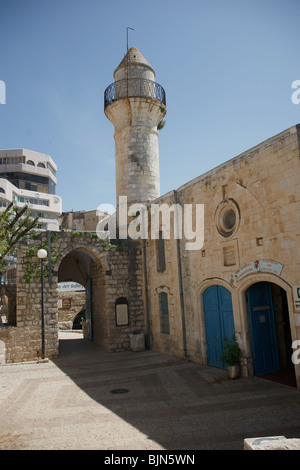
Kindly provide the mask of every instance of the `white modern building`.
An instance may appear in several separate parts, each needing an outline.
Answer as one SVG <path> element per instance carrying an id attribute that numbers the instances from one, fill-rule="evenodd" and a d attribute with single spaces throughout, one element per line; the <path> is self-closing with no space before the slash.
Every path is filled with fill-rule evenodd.
<path id="1" fill-rule="evenodd" d="M 12 200 L 18 208 L 27 204 L 33 217 L 39 216 L 39 228 L 42 230 L 59 231 L 59 225 L 58 218 L 62 212 L 62 201 L 60 197 L 55 194 L 55 190 L 57 182 L 56 174 L 57 170 L 57 166 L 49 155 L 25 149 L 6 149 L 0 151 L 0 211 L 7 207 Z"/>

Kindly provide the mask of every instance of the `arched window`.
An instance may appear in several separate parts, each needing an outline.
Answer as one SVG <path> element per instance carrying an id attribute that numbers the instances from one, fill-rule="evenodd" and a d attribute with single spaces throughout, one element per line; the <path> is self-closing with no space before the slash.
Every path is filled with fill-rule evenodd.
<path id="1" fill-rule="evenodd" d="M 5 194 L 5 190 L 4 189 L 0 187 L 0 193 L 1 193 Z"/>
<path id="2" fill-rule="evenodd" d="M 25 163 L 28 165 L 35 166 L 35 163 L 31 160 L 29 160 Z"/>
<path id="3" fill-rule="evenodd" d="M 45 164 L 41 162 L 39 162 L 37 166 L 42 168 L 46 168 Z"/>

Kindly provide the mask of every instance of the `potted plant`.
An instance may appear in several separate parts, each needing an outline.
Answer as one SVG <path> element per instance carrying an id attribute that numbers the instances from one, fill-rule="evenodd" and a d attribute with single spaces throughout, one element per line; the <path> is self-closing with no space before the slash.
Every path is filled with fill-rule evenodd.
<path id="1" fill-rule="evenodd" d="M 221 360 L 228 366 L 228 370 L 229 376 L 232 379 L 238 378 L 240 373 L 240 361 L 241 351 L 236 339 L 235 335 L 233 335 L 231 341 L 224 337 L 224 344 L 222 350 Z"/>

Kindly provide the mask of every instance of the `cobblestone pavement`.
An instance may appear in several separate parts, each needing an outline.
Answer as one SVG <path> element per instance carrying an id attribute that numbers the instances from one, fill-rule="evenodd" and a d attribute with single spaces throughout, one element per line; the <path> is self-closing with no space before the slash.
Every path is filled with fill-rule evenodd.
<path id="1" fill-rule="evenodd" d="M 85 340 L 77 333 L 67 332 L 61 335 L 59 356 L 52 362 L 6 365 L 0 368 L 0 449 L 53 450 L 93 449 L 114 450 L 150 450 L 243 449 L 243 438 L 282 435 L 295 438 L 300 437 L 300 393 L 297 389 L 255 377 L 235 380 L 228 380 L 226 371 L 199 365 L 152 351 L 116 353 L 106 353 L 96 345 Z"/>

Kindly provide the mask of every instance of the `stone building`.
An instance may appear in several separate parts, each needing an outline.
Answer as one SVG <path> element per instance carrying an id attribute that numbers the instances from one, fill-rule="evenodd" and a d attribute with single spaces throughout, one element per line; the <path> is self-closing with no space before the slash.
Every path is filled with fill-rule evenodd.
<path id="1" fill-rule="evenodd" d="M 224 338 L 235 334 L 242 350 L 242 361 L 243 375 L 263 375 L 287 368 L 295 369 L 299 385 L 299 366 L 292 363 L 292 343 L 299 339 L 300 330 L 299 277 L 299 245 L 300 223 L 299 213 L 300 193 L 298 182 L 300 175 L 300 126 L 297 125 L 273 137 L 227 162 L 154 201 L 172 206 L 175 201 L 183 207 L 187 204 L 204 204 L 204 237 L 201 249 L 186 250 L 187 239 L 183 235 L 182 239 L 147 240 L 147 266 L 149 317 L 152 347 L 157 350 L 180 356 L 184 356 L 201 363 L 219 367 L 225 367 L 220 358 Z"/>
<path id="2" fill-rule="evenodd" d="M 84 328 L 85 337 L 95 342 L 109 352 L 129 350 L 131 336 L 144 330 L 144 313 L 142 297 L 142 288 L 141 251 L 135 246 L 122 246 L 101 241 L 95 234 L 74 234 L 67 232 L 51 235 L 51 251 L 52 255 L 51 276 L 49 276 L 48 263 L 44 264 L 44 340 L 46 357 L 50 358 L 58 354 L 58 283 L 71 280 L 86 286 L 86 316 Z M 47 233 L 42 232 L 36 239 L 21 243 L 19 247 L 17 266 L 17 303 L 14 318 L 0 328 L 0 340 L 6 344 L 6 362 L 14 362 L 38 360 L 42 357 L 42 334 L 41 281 L 37 264 L 38 258 L 31 252 L 48 243 Z M 26 277 L 29 268 L 30 277 Z"/>
<path id="3" fill-rule="evenodd" d="M 57 282 L 71 280 L 86 287 L 87 318 L 84 327 L 85 337 L 96 342 L 108 351 L 129 350 L 132 333 L 144 333 L 148 348 L 216 367 L 225 367 L 220 358 L 225 339 L 235 334 L 242 351 L 242 376 L 263 375 L 285 369 L 293 371 L 300 389 L 300 365 L 291 360 L 294 345 L 300 342 L 300 303 L 299 248 L 300 220 L 299 215 L 300 191 L 298 183 L 300 176 L 300 125 L 296 125 L 170 192 L 160 196 L 159 183 L 158 127 L 166 112 L 166 99 L 164 89 L 154 81 L 154 70 L 136 48 L 131 48 L 115 71 L 115 81 L 105 90 L 105 113 L 115 128 L 116 176 L 117 198 L 122 197 L 137 210 L 127 213 L 127 205 L 118 204 L 116 219 L 116 240 L 102 241 L 95 234 L 61 233 L 52 240 L 52 252 L 55 256 L 51 269 L 52 276 L 45 281 L 45 321 L 46 351 L 48 358 L 58 353 Z M 24 273 L 29 247 L 39 247 L 47 239 L 41 234 L 41 239 L 20 244 L 18 257 L 16 318 L 14 324 L 0 329 L 0 339 L 6 343 L 6 361 L 28 360 L 39 357 L 41 348 L 40 281 L 33 277 L 26 283 Z M 166 209 L 159 219 L 153 219 L 154 207 L 159 213 Z"/>
<path id="4" fill-rule="evenodd" d="M 299 245 L 300 223 L 299 213 L 300 193 L 299 187 L 300 125 L 295 126 L 273 137 L 177 189 L 157 198 L 159 187 L 157 124 L 164 115 L 165 97 L 164 93 L 157 96 L 144 87 L 137 88 L 137 83 L 147 79 L 154 83 L 154 70 L 137 50 L 132 47 L 115 72 L 114 97 L 105 101 L 105 113 L 115 126 L 117 196 L 127 196 L 128 203 L 139 202 L 146 213 L 147 239 L 143 241 L 144 267 L 144 299 L 147 342 L 153 349 L 218 367 L 225 367 L 220 358 L 225 338 L 236 336 L 242 351 L 242 374 L 246 376 L 254 374 L 263 375 L 285 369 L 294 371 L 300 387 L 300 365 L 292 363 L 293 343 L 300 339 L 300 310 Z M 153 221 L 150 216 L 154 206 L 170 208 L 166 220 L 161 216 L 157 240 L 150 237 Z M 203 232 L 201 237 L 196 231 L 194 244 L 199 245 L 193 248 L 185 233 L 183 210 L 190 208 L 194 230 Z M 197 205 L 204 207 L 204 217 L 202 211 L 197 212 Z M 138 223 L 146 225 L 142 215 Z M 182 237 L 175 233 L 178 229 L 182 231 Z M 181 220 L 176 212 L 181 209 Z"/>
<path id="5" fill-rule="evenodd" d="M 107 217 L 108 214 L 97 209 L 98 210 L 86 211 L 75 211 L 63 212 L 59 218 L 59 226 L 60 230 L 65 231 L 74 231 L 91 232 L 95 232 L 98 223 L 102 220 Z"/>

